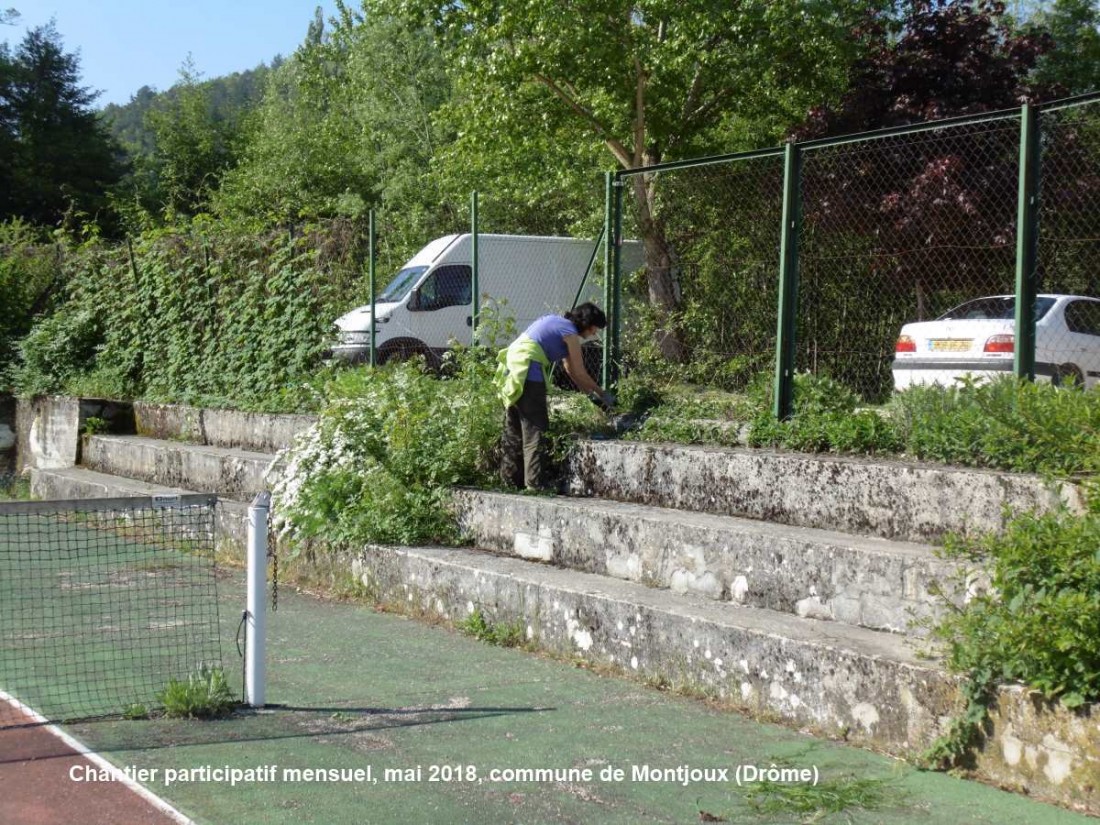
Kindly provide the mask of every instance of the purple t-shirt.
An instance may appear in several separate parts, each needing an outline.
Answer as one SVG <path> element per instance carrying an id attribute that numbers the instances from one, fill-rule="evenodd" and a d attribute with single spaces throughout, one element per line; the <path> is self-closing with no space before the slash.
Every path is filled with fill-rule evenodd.
<path id="1" fill-rule="evenodd" d="M 539 318 L 526 329 L 525 334 L 540 345 L 551 364 L 556 364 L 563 360 L 567 354 L 567 347 L 564 341 L 564 336 L 580 334 L 575 325 L 561 315 L 547 315 Z M 527 380 L 541 382 L 545 381 L 541 365 L 532 361 L 527 374 Z"/>

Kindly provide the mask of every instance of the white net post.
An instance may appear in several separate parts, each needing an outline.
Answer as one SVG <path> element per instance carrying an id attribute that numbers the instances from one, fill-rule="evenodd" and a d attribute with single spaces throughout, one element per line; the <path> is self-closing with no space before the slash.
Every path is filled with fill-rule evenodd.
<path id="1" fill-rule="evenodd" d="M 268 543 L 268 520 L 270 508 L 270 494 L 265 492 L 257 495 L 248 511 L 247 548 L 247 606 L 245 674 L 245 699 L 250 707 L 259 708 L 264 706 L 266 677 L 265 658 L 266 628 L 266 590 Z"/>

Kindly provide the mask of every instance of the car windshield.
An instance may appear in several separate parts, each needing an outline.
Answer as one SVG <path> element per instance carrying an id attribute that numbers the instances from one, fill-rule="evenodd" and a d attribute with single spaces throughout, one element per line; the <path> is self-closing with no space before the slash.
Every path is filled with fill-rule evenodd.
<path id="1" fill-rule="evenodd" d="M 427 270 L 427 266 L 418 266 L 401 269 L 376 299 L 377 302 L 399 302 L 406 296 L 418 278 Z"/>
<path id="2" fill-rule="evenodd" d="M 1015 297 L 987 297 L 973 300 L 952 309 L 937 319 L 941 321 L 958 320 L 1012 320 L 1015 316 Z M 1036 298 L 1035 307 L 1035 315 L 1036 321 L 1041 320 L 1054 304 L 1056 299 L 1047 297 Z"/>

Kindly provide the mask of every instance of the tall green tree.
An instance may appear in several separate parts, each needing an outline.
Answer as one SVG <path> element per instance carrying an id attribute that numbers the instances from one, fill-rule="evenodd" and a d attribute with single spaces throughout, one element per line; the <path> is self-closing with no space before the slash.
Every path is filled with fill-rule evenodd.
<path id="1" fill-rule="evenodd" d="M 0 219 L 19 217 L 38 224 L 57 224 L 64 215 L 86 215 L 93 219 L 107 210 L 106 191 L 120 179 L 123 169 L 121 153 L 98 120 L 92 106 L 98 93 L 80 85 L 79 58 L 64 50 L 60 36 L 52 24 L 31 29 L 13 52 L 5 43 L 0 49 L 0 190 Z"/>
<path id="2" fill-rule="evenodd" d="M 272 72 L 241 165 L 227 176 L 217 200 L 220 213 L 232 216 L 263 216 L 279 222 L 334 215 L 358 216 L 371 206 L 383 208 L 385 237 L 397 248 L 422 245 L 426 235 L 454 230 L 447 217 L 454 212 L 433 173 L 433 162 L 448 139 L 435 121 L 435 113 L 451 93 L 442 54 L 428 31 L 407 28 L 385 12 L 359 14 L 338 3 L 338 15 L 327 24 L 318 17 L 311 26 L 304 43 L 292 57 Z"/>
<path id="3" fill-rule="evenodd" d="M 236 164 L 239 144 L 239 126 L 235 119 L 215 107 L 210 84 L 203 82 L 190 57 L 180 69 L 180 80 L 173 88 L 174 94 L 159 99 L 145 115 L 145 125 L 153 135 L 154 148 L 149 161 L 153 174 L 154 197 L 163 211 L 190 216 L 207 211 L 212 193 L 216 190 L 223 175 Z"/>
<path id="4" fill-rule="evenodd" d="M 746 123 L 793 123 L 810 105 L 841 93 L 850 64 L 861 53 L 865 23 L 894 4 L 875 0 L 710 0 L 688 3 L 666 0 L 599 0 L 579 7 L 565 0 L 536 0 L 520 4 L 504 0 L 405 0 L 398 5 L 415 25 L 429 24 L 454 55 L 452 67 L 470 109 L 483 109 L 464 124 L 474 129 L 505 121 L 538 125 L 547 117 L 560 125 L 562 138 L 597 142 L 618 168 L 631 169 L 728 148 L 734 130 L 746 134 Z M 647 174 L 630 177 L 630 201 L 646 248 L 648 300 L 662 312 L 670 315 L 679 308 L 678 272 L 656 205 L 660 176 Z M 527 142 L 527 129 L 496 130 L 466 140 L 468 146 L 525 156 L 533 167 L 542 141 Z M 662 352 L 673 361 L 685 356 L 680 336 L 671 328 L 658 333 Z M 368 0 L 366 8 L 395 7 L 391 1 Z"/>
<path id="5" fill-rule="evenodd" d="M 1062 94 L 1077 94 L 1100 90 L 1100 0 L 1054 0 L 1053 5 L 1035 15 L 1032 21 L 1036 27 L 1046 28 L 1053 40 L 1055 46 L 1040 59 L 1036 73 L 1038 83 L 1054 88 Z"/>

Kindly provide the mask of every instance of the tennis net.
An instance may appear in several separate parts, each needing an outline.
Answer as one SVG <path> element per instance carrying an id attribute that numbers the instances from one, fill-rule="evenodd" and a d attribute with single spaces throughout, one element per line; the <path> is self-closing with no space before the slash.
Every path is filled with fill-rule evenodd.
<path id="1" fill-rule="evenodd" d="M 201 667 L 221 667 L 222 661 L 214 548 L 216 497 L 205 494 L 68 501 L 0 502 L 0 690 L 54 722 L 123 714 L 138 707 L 151 710 L 159 706 L 157 695 L 172 678 L 184 680 Z"/>

